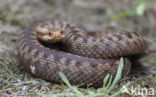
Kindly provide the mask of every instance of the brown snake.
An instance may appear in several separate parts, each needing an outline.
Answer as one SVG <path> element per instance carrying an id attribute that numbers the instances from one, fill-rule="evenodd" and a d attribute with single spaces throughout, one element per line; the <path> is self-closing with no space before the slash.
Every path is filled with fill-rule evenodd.
<path id="1" fill-rule="evenodd" d="M 126 75 L 130 69 L 131 63 L 127 56 L 133 56 L 142 54 L 146 54 L 148 51 L 148 47 L 145 41 L 142 36 L 137 33 L 132 32 L 112 33 L 108 33 L 104 32 L 94 37 L 94 35 L 84 34 L 85 30 L 83 30 L 72 24 L 67 23 L 53 20 L 47 20 L 43 21 L 38 21 L 29 26 L 22 34 L 20 39 L 19 48 L 19 56 L 20 62 L 26 70 L 39 77 L 48 80 L 55 82 L 60 83 L 62 82 L 59 76 L 59 72 L 63 72 L 71 84 L 79 85 L 83 84 L 84 85 L 91 83 L 96 87 L 102 85 L 104 77 L 108 74 L 111 74 L 113 78 L 115 77 L 118 67 L 120 57 L 124 56 L 124 66 L 122 76 Z M 46 43 L 48 42 L 55 42 L 53 43 Z M 95 32 L 94 34 L 99 33 Z"/>

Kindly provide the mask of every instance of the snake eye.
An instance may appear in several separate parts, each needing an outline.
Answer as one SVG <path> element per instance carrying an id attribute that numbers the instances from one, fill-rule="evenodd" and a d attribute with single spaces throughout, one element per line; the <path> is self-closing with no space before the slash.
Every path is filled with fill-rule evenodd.
<path id="1" fill-rule="evenodd" d="M 59 33 L 63 34 L 65 32 L 62 31 Z"/>
<path id="2" fill-rule="evenodd" d="M 48 35 L 51 36 L 51 33 L 49 31 Z"/>

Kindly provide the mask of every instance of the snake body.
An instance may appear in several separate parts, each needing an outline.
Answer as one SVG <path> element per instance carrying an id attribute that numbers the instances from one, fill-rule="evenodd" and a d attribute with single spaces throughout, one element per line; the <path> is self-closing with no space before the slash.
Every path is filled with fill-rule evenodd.
<path id="1" fill-rule="evenodd" d="M 103 32 L 103 36 L 101 37 L 97 37 L 93 35 L 88 36 L 87 34 L 82 34 L 84 33 L 82 29 L 75 27 L 77 26 L 71 26 L 67 27 L 67 31 L 65 35 L 65 38 L 62 40 L 61 45 L 63 47 L 64 51 L 60 50 L 63 48 L 56 46 L 58 44 L 51 44 L 40 41 L 38 39 L 36 36 L 36 26 L 39 24 L 43 24 L 47 22 L 54 27 L 55 26 L 63 27 L 65 24 L 62 22 L 57 22 L 54 20 L 48 20 L 44 21 L 39 21 L 35 22 L 27 28 L 25 30 L 22 34 L 20 39 L 19 48 L 19 58 L 20 62 L 26 70 L 39 77 L 48 80 L 58 83 L 62 82 L 59 76 L 59 72 L 63 72 L 71 84 L 80 85 L 86 85 L 90 83 L 92 83 L 93 86 L 97 87 L 102 85 L 104 77 L 108 74 L 111 74 L 114 79 L 115 76 L 118 68 L 120 57 L 124 56 L 124 66 L 122 76 L 125 76 L 128 72 L 130 68 L 131 64 L 127 56 L 131 56 L 135 55 L 146 54 L 148 51 L 148 47 L 145 41 L 142 36 L 137 33 L 132 32 L 114 33 L 109 33 Z M 58 45 L 60 45 L 59 42 Z"/>

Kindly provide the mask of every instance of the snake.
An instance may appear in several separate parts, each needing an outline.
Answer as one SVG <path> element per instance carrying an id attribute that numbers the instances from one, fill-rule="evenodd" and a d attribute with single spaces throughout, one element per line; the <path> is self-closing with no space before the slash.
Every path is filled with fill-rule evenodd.
<path id="1" fill-rule="evenodd" d="M 129 72 L 132 64 L 130 57 L 134 58 L 133 57 L 146 54 L 148 53 L 148 46 L 146 42 L 142 36 L 138 33 L 134 32 L 115 32 L 93 31 L 89 31 L 84 28 L 78 26 L 69 22 L 67 22 L 56 20 L 40 20 L 36 21 L 27 27 L 20 36 L 18 50 L 19 56 L 19 60 L 25 70 L 29 72 L 37 77 L 60 84 L 63 83 L 59 75 L 60 71 L 64 74 L 72 85 L 76 85 L 85 86 L 89 84 L 94 87 L 99 87 L 103 84 L 103 80 L 109 73 L 112 77 L 113 80 L 116 75 L 121 57 L 123 57 L 124 63 L 122 73 L 122 77 L 126 76 Z"/>

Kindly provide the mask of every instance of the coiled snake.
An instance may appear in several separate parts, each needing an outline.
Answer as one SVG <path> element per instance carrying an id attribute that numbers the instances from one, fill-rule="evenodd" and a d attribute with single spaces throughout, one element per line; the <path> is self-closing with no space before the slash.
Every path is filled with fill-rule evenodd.
<path id="1" fill-rule="evenodd" d="M 102 32 L 102 34 L 95 32 L 94 34 L 98 33 L 99 35 L 95 36 L 93 35 L 85 34 L 86 30 L 80 28 L 72 24 L 64 22 L 53 20 L 46 20 L 40 21 L 35 22 L 27 28 L 21 36 L 19 46 L 19 58 L 20 62 L 26 70 L 39 77 L 48 80 L 55 82 L 60 83 L 62 82 L 59 76 L 59 72 L 63 72 L 68 79 L 71 84 L 79 85 L 81 84 L 85 85 L 90 83 L 94 86 L 100 86 L 103 82 L 104 78 L 108 73 L 115 77 L 117 70 L 119 62 L 120 57 L 124 56 L 124 60 L 123 77 L 127 74 L 130 68 L 131 64 L 127 56 L 131 56 L 135 55 L 146 54 L 148 51 L 148 47 L 145 41 L 142 36 L 137 33 L 131 32 L 114 33 L 110 33 Z"/>

